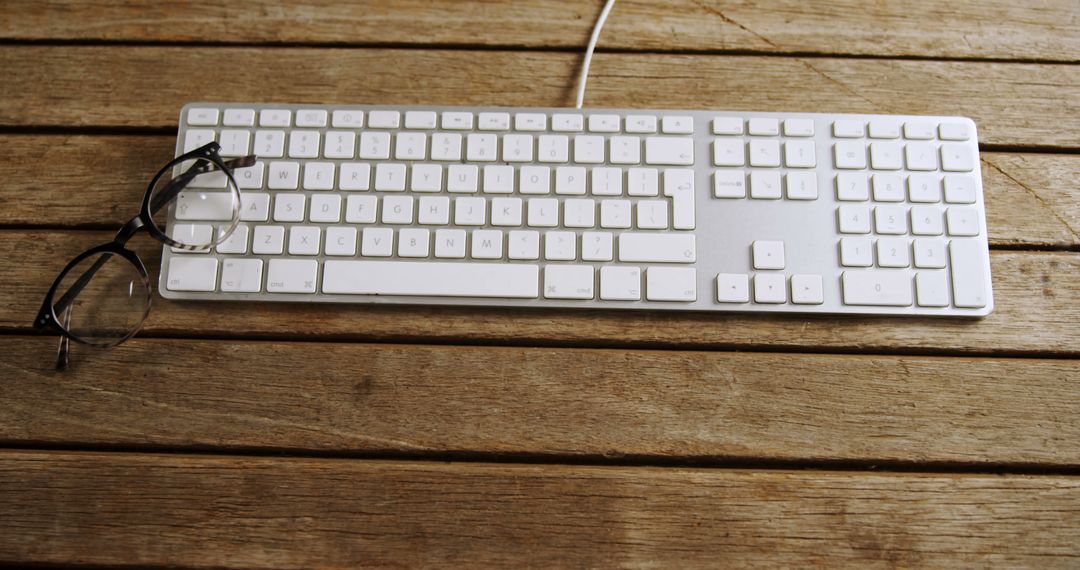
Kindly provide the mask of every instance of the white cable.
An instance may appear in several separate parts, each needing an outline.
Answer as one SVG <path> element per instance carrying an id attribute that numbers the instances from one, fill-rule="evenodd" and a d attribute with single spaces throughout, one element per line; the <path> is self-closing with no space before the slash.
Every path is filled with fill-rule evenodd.
<path id="1" fill-rule="evenodd" d="M 593 53 L 601 31 L 615 1 L 616 0 L 607 0 L 595 24 L 586 50 L 582 67 L 578 82 L 578 87 L 576 101 L 576 108 L 582 109 L 588 73 Z"/>

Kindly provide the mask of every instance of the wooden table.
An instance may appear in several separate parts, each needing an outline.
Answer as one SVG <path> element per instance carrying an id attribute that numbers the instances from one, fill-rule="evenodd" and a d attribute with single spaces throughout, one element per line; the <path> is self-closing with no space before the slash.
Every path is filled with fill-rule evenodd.
<path id="1" fill-rule="evenodd" d="M 996 310 L 985 320 L 739 316 L 450 308 L 181 303 L 157 299 L 140 337 L 110 351 L 76 347 L 68 373 L 52 371 L 56 338 L 36 334 L 29 325 L 49 282 L 70 256 L 108 238 L 136 209 L 147 180 L 172 154 L 179 107 L 193 100 L 337 103 L 555 106 L 572 104 L 574 81 L 599 2 L 380 2 L 351 5 L 238 2 L 85 3 L 7 0 L 0 18 L 0 189 L 0 328 L 0 564 L 221 567 L 480 566 L 672 567 L 713 566 L 1080 566 L 1080 155 L 1080 4 L 1076 1 L 761 2 L 619 1 L 603 34 L 586 94 L 588 106 L 968 115 L 980 126 Z M 160 248 L 142 236 L 136 246 L 156 275 Z"/>

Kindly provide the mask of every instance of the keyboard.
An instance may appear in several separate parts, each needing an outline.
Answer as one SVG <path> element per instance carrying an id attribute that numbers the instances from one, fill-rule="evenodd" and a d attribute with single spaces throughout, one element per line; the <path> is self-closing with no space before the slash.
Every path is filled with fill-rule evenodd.
<path id="1" fill-rule="evenodd" d="M 218 141 L 222 156 L 257 155 L 256 165 L 234 171 L 242 198 L 241 222 L 228 240 L 206 252 L 163 249 L 159 291 L 170 299 L 714 311 L 727 312 L 985 316 L 994 308 L 976 128 L 969 118 L 951 117 L 624 109 L 494 108 L 190 103 L 181 110 L 176 154 Z M 221 221 L 199 206 L 214 189 L 188 188 L 173 203 L 167 227 L 208 236 Z"/>

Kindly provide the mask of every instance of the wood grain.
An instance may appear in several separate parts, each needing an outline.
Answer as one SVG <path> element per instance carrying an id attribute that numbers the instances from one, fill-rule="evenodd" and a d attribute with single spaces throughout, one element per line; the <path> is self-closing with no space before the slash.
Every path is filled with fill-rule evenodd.
<path id="1" fill-rule="evenodd" d="M 876 474 L 833 472 L 757 472 L 690 469 L 616 469 L 570 466 L 413 463 L 303 459 L 10 452 L 0 454 L 0 513 L 9 532 L 0 533 L 0 560 L 20 563 L 274 568 L 387 566 L 612 567 L 790 567 L 854 565 L 877 567 L 1036 566 L 1042 568 L 1076 566 L 1080 552 L 1073 532 L 1080 521 L 1080 479 L 1072 477 Z"/>
<path id="2" fill-rule="evenodd" d="M 174 127 L 182 104 L 202 100 L 219 101 L 536 106 L 569 106 L 580 57 L 576 54 L 486 51 L 290 48 L 283 49 L 0 45 L 0 68 L 7 70 L 6 81 L 0 84 L 0 126 L 111 127 Z M 784 58 L 745 56 L 601 54 L 594 59 L 586 104 L 591 107 L 684 108 L 783 111 L 950 115 L 968 115 L 978 122 L 980 141 L 987 144 L 1078 148 L 1080 127 L 1080 66 L 1006 63 Z M 209 71 L 224 66 L 229 70 L 227 81 Z"/>
<path id="3" fill-rule="evenodd" d="M 757 461 L 1036 466 L 1042 468 L 1080 466 L 1080 409 L 1080 360 L 987 359 L 748 353 L 229 341 L 133 340 L 109 352 L 76 347 L 72 369 L 61 374 L 52 369 L 57 342 L 53 338 L 0 336 L 0 352 L 9 355 L 0 366 L 6 392 L 19 395 L 0 406 L 0 445 L 156 446 L 190 450 L 211 449 L 317 450 L 340 453 L 462 454 L 489 457 L 507 454 L 603 460 L 615 457 Z"/>
<path id="4" fill-rule="evenodd" d="M 716 349 L 826 350 L 938 353 L 1080 355 L 1080 304 L 1080 255 L 1075 253 L 1006 251 L 991 254 L 995 311 L 984 319 L 944 319 L 930 318 L 733 315 L 588 310 L 535 310 L 523 309 L 334 305 L 307 305 L 300 303 L 238 303 L 172 302 L 158 297 L 143 334 L 156 335 L 287 338 L 570 346 L 665 347 Z M 67 260 L 89 247 L 110 239 L 106 232 L 0 230 L 0 257 L 8 261 L 0 267 L 0 329 L 26 331 L 48 287 Z M 156 273 L 161 248 L 143 236 L 134 241 L 151 271 Z"/>
<path id="5" fill-rule="evenodd" d="M 169 136 L 96 135 L 0 135 L 0 179 L 5 187 L 20 193 L 20 199 L 9 202 L 0 212 L 0 225 L 96 227 L 114 224 L 137 213 L 144 188 L 159 166 L 166 163 L 173 154 L 175 139 Z M 991 246 L 1054 248 L 1080 248 L 1080 196 L 1070 189 L 1080 175 L 1080 156 L 1059 154 L 1005 153 L 983 153 L 983 176 Z"/>
<path id="6" fill-rule="evenodd" d="M 1025 59 L 1076 61 L 1080 48 L 1077 7 L 1072 0 L 1046 0 L 1031 3 L 1002 0 L 963 0 L 945 3 L 928 0 L 893 2 L 771 0 L 767 2 L 727 2 L 683 0 L 619 0 L 604 29 L 599 48 L 653 51 L 685 50 L 847 54 L 853 55 Z M 23 40 L 67 40 L 278 44 L 399 45 L 429 46 L 446 45 L 579 49 L 585 45 L 602 3 L 567 0 L 528 2 L 501 0 L 432 3 L 421 0 L 387 2 L 341 3 L 311 0 L 301 3 L 255 0 L 227 5 L 211 2 L 100 2 L 9 0 L 6 17 L 0 21 L 0 38 Z"/>

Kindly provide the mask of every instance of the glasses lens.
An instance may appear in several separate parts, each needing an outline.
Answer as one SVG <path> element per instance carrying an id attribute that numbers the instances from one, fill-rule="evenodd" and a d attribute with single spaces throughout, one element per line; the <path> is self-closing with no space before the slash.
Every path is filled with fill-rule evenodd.
<path id="1" fill-rule="evenodd" d="M 150 303 L 150 293 L 148 284 L 134 264 L 123 256 L 110 253 L 101 253 L 86 257 L 69 269 L 62 277 L 53 298 L 54 310 L 60 323 L 69 334 L 88 344 L 105 347 L 116 345 L 137 332 L 149 311 Z"/>
<path id="2" fill-rule="evenodd" d="M 168 237 L 169 245 L 188 250 L 206 250 L 228 238 L 239 221 L 241 204 L 241 198 L 235 180 L 227 174 L 225 164 L 211 159 L 201 158 L 180 163 L 158 178 L 151 192 L 150 202 L 151 220 L 155 227 Z M 175 220 L 169 227 L 168 218 L 169 210 L 175 210 Z"/>

